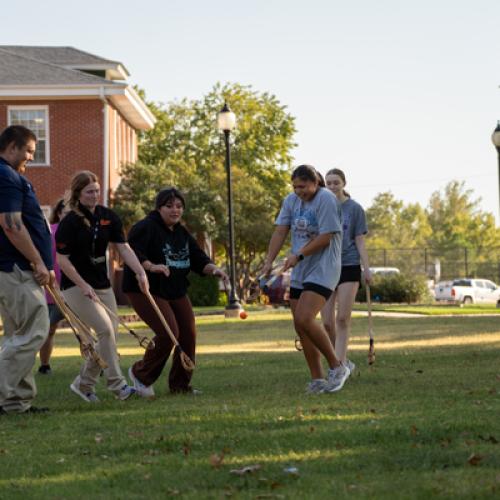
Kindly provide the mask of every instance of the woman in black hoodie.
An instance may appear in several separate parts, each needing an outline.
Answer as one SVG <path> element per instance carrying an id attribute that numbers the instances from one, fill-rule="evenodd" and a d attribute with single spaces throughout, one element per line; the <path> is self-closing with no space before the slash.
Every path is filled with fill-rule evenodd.
<path id="1" fill-rule="evenodd" d="M 212 262 L 184 226 L 180 222 L 185 206 L 184 196 L 176 188 L 168 188 L 161 191 L 157 196 L 154 210 L 132 227 L 128 236 L 128 241 L 147 273 L 151 293 L 177 339 L 183 351 L 194 361 L 196 335 L 194 314 L 187 294 L 188 282 L 187 275 L 192 270 L 201 275 L 214 275 L 228 281 L 227 275 Z M 142 360 L 136 362 L 129 370 L 129 375 L 134 384 L 137 393 L 141 396 L 149 398 L 154 396 L 153 384 L 159 377 L 169 357 L 173 344 L 145 295 L 140 292 L 133 271 L 125 266 L 123 284 L 123 289 L 137 313 L 155 334 L 154 341 L 155 345 L 154 349 L 146 351 Z M 172 393 L 193 391 L 190 385 L 191 373 L 183 368 L 179 354 L 176 350 L 169 376 L 169 388 Z"/>

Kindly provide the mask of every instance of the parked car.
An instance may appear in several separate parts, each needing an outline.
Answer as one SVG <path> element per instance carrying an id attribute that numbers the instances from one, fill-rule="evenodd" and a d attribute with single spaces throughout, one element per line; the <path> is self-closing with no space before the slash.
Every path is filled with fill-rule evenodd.
<path id="1" fill-rule="evenodd" d="M 490 280 L 480 279 L 468 279 L 462 278 L 451 281 L 438 283 L 435 288 L 435 297 L 437 301 L 444 301 L 462 304 L 485 303 L 500 303 L 500 287 Z"/>
<path id="2" fill-rule="evenodd" d="M 399 275 L 400 274 L 400 270 L 398 268 L 394 267 L 370 267 L 370 272 L 371 270 L 372 275 L 377 275 L 382 277 Z"/>

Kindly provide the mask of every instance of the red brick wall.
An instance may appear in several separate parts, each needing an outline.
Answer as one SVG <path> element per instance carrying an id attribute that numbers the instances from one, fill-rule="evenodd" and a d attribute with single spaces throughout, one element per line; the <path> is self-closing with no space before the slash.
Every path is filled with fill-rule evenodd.
<path id="1" fill-rule="evenodd" d="M 68 189 L 70 180 L 74 173 L 84 169 L 93 171 L 102 179 L 103 153 L 103 103 L 98 99 L 90 100 L 60 100 L 0 101 L 0 130 L 7 126 L 7 108 L 11 105 L 48 105 L 49 115 L 50 150 L 50 167 L 27 167 L 26 175 L 33 184 L 42 205 L 52 205 Z"/>

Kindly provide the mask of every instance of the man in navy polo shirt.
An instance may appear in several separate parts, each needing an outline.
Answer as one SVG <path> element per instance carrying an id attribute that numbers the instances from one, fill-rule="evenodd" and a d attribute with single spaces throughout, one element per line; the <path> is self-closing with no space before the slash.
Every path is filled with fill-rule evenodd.
<path id="1" fill-rule="evenodd" d="M 36 135 L 24 126 L 15 125 L 7 128 L 0 134 L 0 309 L 4 330 L 4 338 L 0 353 L 0 414 L 44 412 L 48 409 L 31 406 L 36 393 L 36 387 L 32 371 L 37 353 L 47 337 L 49 329 L 48 312 L 42 286 L 54 282 L 50 232 L 31 184 L 17 172 L 23 172 L 27 162 L 33 159 L 36 145 Z"/>

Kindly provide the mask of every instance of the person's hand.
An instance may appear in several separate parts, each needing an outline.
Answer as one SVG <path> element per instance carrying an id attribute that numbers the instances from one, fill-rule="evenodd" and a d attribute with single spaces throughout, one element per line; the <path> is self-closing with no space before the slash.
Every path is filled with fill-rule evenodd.
<path id="1" fill-rule="evenodd" d="M 219 277 L 219 278 L 223 280 L 223 282 L 228 283 L 229 281 L 229 276 L 222 270 L 218 268 L 214 268 L 212 272 L 213 276 Z"/>
<path id="2" fill-rule="evenodd" d="M 49 271 L 43 262 L 37 264 L 33 264 L 32 269 L 33 267 L 33 274 L 34 278 L 39 285 L 42 286 L 48 285 L 50 282 L 50 273 Z"/>
<path id="3" fill-rule="evenodd" d="M 363 273 L 365 282 L 368 285 L 372 284 L 372 274 L 369 268 L 366 268 Z"/>
<path id="4" fill-rule="evenodd" d="M 142 293 L 146 294 L 149 290 L 149 282 L 147 276 L 145 272 L 138 274 L 136 274 L 136 278 L 138 282 L 139 287 Z"/>
<path id="5" fill-rule="evenodd" d="M 167 279 L 170 275 L 170 270 L 168 266 L 163 264 L 151 264 L 151 265 L 148 270 L 149 272 L 157 274 L 163 274 Z"/>
<path id="6" fill-rule="evenodd" d="M 260 272 L 260 276 L 265 277 L 269 276 L 272 270 L 272 263 L 266 262 L 262 268 Z"/>
<path id="7" fill-rule="evenodd" d="M 287 258 L 286 260 L 283 268 L 283 272 L 289 269 L 294 267 L 299 261 L 299 257 L 298 256 L 294 254 L 290 254 Z"/>
<path id="8" fill-rule="evenodd" d="M 58 288 L 58 284 L 56 278 L 55 272 L 53 270 L 49 272 L 49 282 L 48 284 L 53 288 Z"/>
<path id="9" fill-rule="evenodd" d="M 98 300 L 97 299 L 97 296 L 94 290 L 88 283 L 83 283 L 85 284 L 79 285 L 79 286 L 84 296 L 85 296 L 94 301 Z"/>

